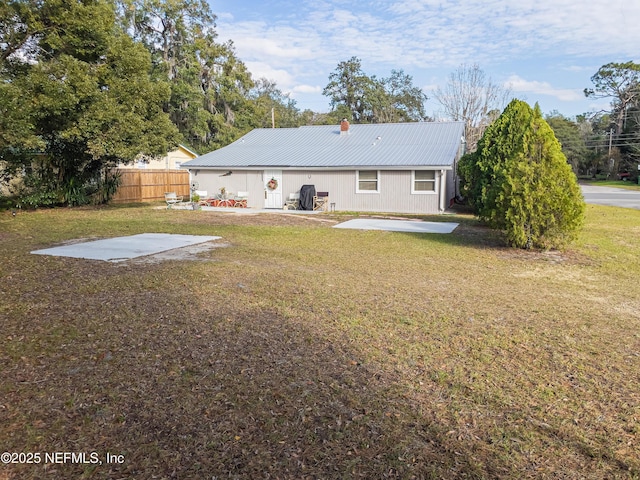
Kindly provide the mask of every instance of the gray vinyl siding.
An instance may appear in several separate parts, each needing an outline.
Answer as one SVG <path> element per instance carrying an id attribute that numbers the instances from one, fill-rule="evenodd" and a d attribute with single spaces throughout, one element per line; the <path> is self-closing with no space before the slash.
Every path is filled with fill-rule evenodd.
<path id="1" fill-rule="evenodd" d="M 264 197 L 263 174 L 262 170 L 250 171 L 235 171 L 229 176 L 221 176 L 230 170 L 228 169 L 222 170 L 200 170 L 197 175 L 192 173 L 192 182 L 197 182 L 199 190 L 207 191 L 208 196 L 212 197 L 219 193 L 220 187 L 225 187 L 227 192 L 235 194 L 240 191 L 249 192 L 248 206 L 252 208 L 264 208 Z"/>
<path id="2" fill-rule="evenodd" d="M 335 205 L 335 211 L 346 211 L 433 214 L 440 212 L 441 171 L 436 169 L 436 193 L 412 194 L 412 170 L 380 170 L 378 178 L 379 193 L 356 193 L 356 170 L 321 171 L 307 170 L 283 170 L 281 186 L 283 200 L 287 199 L 290 193 L 298 193 L 302 185 L 314 185 L 317 191 L 329 191 L 329 203 Z M 264 208 L 265 196 L 263 170 L 234 170 L 231 176 L 221 177 L 228 170 L 200 170 L 197 176 L 191 177 L 199 184 L 199 190 L 206 190 L 210 196 L 217 193 L 222 185 L 228 192 L 235 193 L 242 191 L 249 192 L 248 206 L 252 208 Z M 445 171 L 447 190 L 444 207 L 448 207 L 449 200 L 452 196 L 452 176 L 450 171 Z"/>

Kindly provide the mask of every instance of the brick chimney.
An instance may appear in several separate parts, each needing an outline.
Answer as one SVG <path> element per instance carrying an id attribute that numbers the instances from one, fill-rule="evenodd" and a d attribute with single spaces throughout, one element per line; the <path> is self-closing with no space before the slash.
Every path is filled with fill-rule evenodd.
<path id="1" fill-rule="evenodd" d="M 343 119 L 342 120 L 340 126 L 340 135 L 348 135 L 349 133 L 349 127 L 350 125 L 347 119 L 345 118 Z"/>

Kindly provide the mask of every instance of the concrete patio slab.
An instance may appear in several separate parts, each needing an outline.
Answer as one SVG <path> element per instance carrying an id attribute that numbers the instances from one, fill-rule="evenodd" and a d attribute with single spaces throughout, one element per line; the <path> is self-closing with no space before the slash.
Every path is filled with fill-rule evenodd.
<path id="1" fill-rule="evenodd" d="M 148 255 L 220 239 L 218 236 L 204 236 L 173 234 L 150 233 L 99 240 L 67 245 L 32 251 L 31 254 L 60 256 L 117 262 Z"/>
<path id="2" fill-rule="evenodd" d="M 400 232 L 421 233 L 437 233 L 444 234 L 451 233 L 458 225 L 458 223 L 448 222 L 425 222 L 421 221 L 391 220 L 365 218 L 350 220 L 336 225 L 332 228 L 371 230 L 379 230 Z"/>

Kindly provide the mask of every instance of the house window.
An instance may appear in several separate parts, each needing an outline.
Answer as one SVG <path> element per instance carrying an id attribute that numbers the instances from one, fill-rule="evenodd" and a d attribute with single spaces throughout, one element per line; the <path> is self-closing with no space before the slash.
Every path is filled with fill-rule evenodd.
<path id="1" fill-rule="evenodd" d="M 412 180 L 412 193 L 416 194 L 431 193 L 436 193 L 436 176 L 434 170 L 417 170 L 413 171 Z"/>
<path id="2" fill-rule="evenodd" d="M 368 171 L 357 171 L 357 193 L 379 193 L 379 172 L 367 170 Z"/>

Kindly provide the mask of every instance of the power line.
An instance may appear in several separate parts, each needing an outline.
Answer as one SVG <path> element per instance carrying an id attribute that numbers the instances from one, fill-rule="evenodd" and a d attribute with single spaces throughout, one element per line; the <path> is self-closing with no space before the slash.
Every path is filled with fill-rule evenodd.
<path id="1" fill-rule="evenodd" d="M 604 149 L 613 148 L 620 148 L 625 147 L 640 148 L 640 141 L 632 142 L 626 142 L 622 143 L 614 142 L 610 145 L 608 141 L 601 142 L 597 143 L 591 143 L 569 142 L 563 142 L 559 140 L 560 144 L 564 147 L 584 147 L 590 149 L 596 149 L 600 148 Z"/>
<path id="2" fill-rule="evenodd" d="M 584 136 L 579 140 L 573 139 L 569 139 L 565 141 L 559 140 L 563 147 L 585 147 L 591 149 L 601 149 L 628 147 L 640 147 L 640 132 L 623 133 L 618 135 L 613 135 L 609 132 L 605 132 L 600 134 L 593 134 L 588 136 Z"/>

